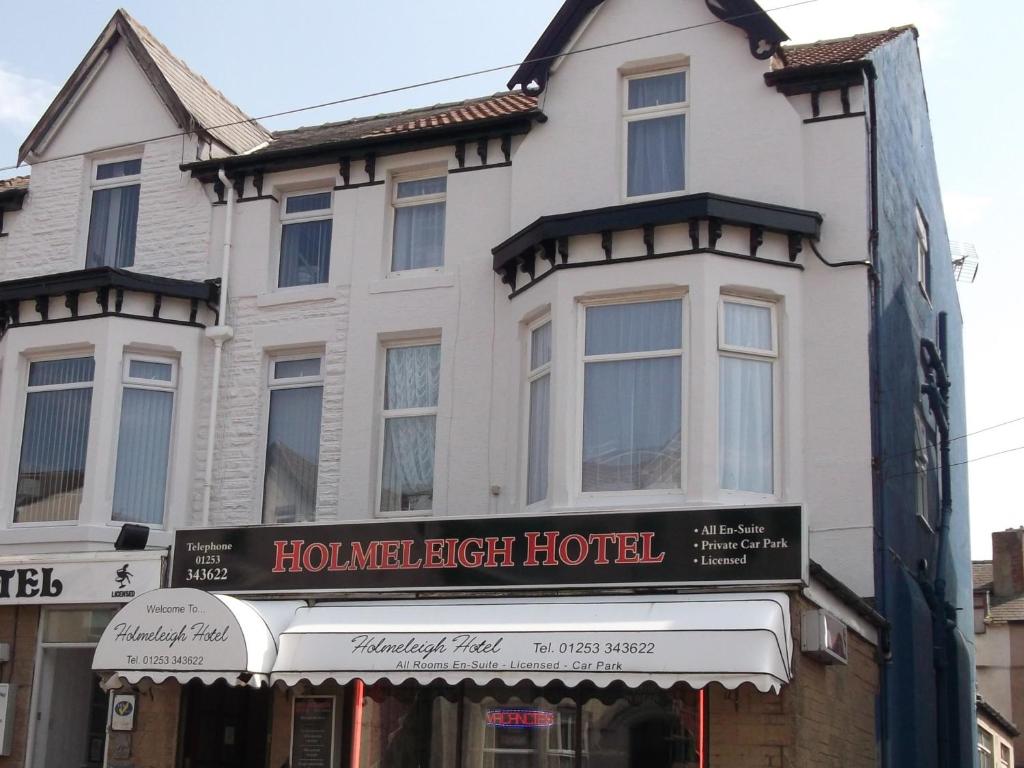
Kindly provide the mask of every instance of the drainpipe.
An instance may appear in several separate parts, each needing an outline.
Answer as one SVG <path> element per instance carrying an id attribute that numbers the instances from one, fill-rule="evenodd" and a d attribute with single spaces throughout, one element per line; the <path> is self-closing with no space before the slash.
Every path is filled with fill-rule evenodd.
<path id="1" fill-rule="evenodd" d="M 217 427 L 217 423 L 220 377 L 224 344 L 233 337 L 233 330 L 226 322 L 235 199 L 235 194 L 228 176 L 222 166 L 218 171 L 218 176 L 227 194 L 227 202 L 221 268 L 221 278 L 217 325 L 206 329 L 205 334 L 214 344 L 214 359 L 211 386 L 207 444 L 203 488 L 203 499 L 201 523 L 206 528 L 209 524 L 214 452 Z"/>

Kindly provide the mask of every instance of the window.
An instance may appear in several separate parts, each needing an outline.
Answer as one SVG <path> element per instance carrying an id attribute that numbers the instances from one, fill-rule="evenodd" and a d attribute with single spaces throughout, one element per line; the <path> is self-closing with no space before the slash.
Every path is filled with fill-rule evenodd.
<path id="1" fill-rule="evenodd" d="M 132 522 L 158 526 L 163 524 L 171 436 L 176 366 L 170 361 L 137 357 L 128 357 L 123 374 L 122 399 L 116 465 L 112 519 L 121 522 Z"/>
<path id="2" fill-rule="evenodd" d="M 87 248 L 86 267 L 110 266 L 120 268 L 133 266 L 134 260 L 139 205 L 141 158 L 121 161 L 96 164 L 94 177 L 92 181 L 92 200 Z"/>
<path id="3" fill-rule="evenodd" d="M 920 520 L 930 527 L 933 525 L 938 507 L 938 463 L 936 434 L 929 424 L 921 411 L 917 410 L 915 414 L 915 422 L 914 468 L 916 512 Z"/>
<path id="4" fill-rule="evenodd" d="M 1005 744 L 1000 744 L 1000 768 L 1011 768 L 1011 753 L 1009 747 Z"/>
<path id="5" fill-rule="evenodd" d="M 774 361 L 777 356 L 774 308 L 772 304 L 736 298 L 721 300 L 719 323 L 720 370 L 719 375 L 719 464 L 721 489 L 770 494 L 774 489 L 773 434 L 773 395 Z"/>
<path id="6" fill-rule="evenodd" d="M 328 191 L 305 194 L 286 195 L 281 216 L 282 230 L 279 265 L 278 284 L 279 288 L 326 283 L 329 277 L 332 224 L 331 211 L 332 193 Z"/>
<path id="7" fill-rule="evenodd" d="M 682 300 L 674 299 L 623 304 L 591 306 L 586 309 L 584 355 L 584 398 L 582 464 L 582 491 L 590 492 L 681 488 L 681 430 Z"/>
<path id="8" fill-rule="evenodd" d="M 438 177 L 404 180 L 397 180 L 393 186 L 394 226 L 391 271 L 396 272 L 442 267 L 444 262 L 445 202 L 447 177 Z"/>
<path id="9" fill-rule="evenodd" d="M 626 196 L 632 197 L 680 191 L 684 189 L 685 145 L 687 110 L 687 73 L 684 69 L 627 78 L 625 99 L 626 163 Z"/>
<path id="10" fill-rule="evenodd" d="M 551 353 L 551 322 L 547 320 L 532 329 L 530 336 L 529 365 L 530 369 L 528 377 L 529 389 L 528 452 L 527 465 L 527 505 L 547 499 L 548 490 L 549 460 Z"/>
<path id="11" fill-rule="evenodd" d="M 927 298 L 931 296 L 931 274 L 930 253 L 928 224 L 920 207 L 917 207 L 915 211 L 917 274 L 918 283 Z"/>
<path id="12" fill-rule="evenodd" d="M 433 487 L 436 420 L 439 388 L 440 344 L 392 347 L 386 350 L 383 416 L 383 444 L 380 510 L 386 512 L 431 510 L 433 502 Z"/>
<path id="13" fill-rule="evenodd" d="M 979 768 L 994 768 L 993 741 L 993 735 L 980 726 L 978 730 L 979 738 L 978 746 L 979 760 Z"/>
<path id="14" fill-rule="evenodd" d="M 95 359 L 90 356 L 34 362 L 30 364 L 14 519 L 15 523 L 77 521 L 84 481 Z"/>
<path id="15" fill-rule="evenodd" d="M 307 355 L 300 357 L 277 358 L 270 361 L 270 395 L 263 503 L 263 523 L 313 522 L 315 516 L 323 392 L 322 360 L 320 356 Z"/>

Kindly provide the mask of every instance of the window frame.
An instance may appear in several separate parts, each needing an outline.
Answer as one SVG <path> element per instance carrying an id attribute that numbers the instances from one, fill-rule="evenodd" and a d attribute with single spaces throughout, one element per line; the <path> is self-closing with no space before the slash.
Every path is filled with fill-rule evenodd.
<path id="1" fill-rule="evenodd" d="M 407 276 L 422 276 L 445 271 L 447 262 L 446 253 L 448 222 L 447 212 L 448 184 L 449 171 L 446 167 L 434 166 L 417 170 L 395 172 L 390 176 L 389 211 L 386 244 L 386 264 L 385 273 L 387 278 L 401 278 Z M 398 209 L 438 203 L 445 203 L 445 227 L 442 236 L 442 261 L 441 265 L 401 270 L 394 270 L 395 230 Z M 406 198 L 398 198 L 399 185 L 406 182 L 427 180 L 436 178 L 445 178 L 445 191 L 441 193 L 433 193 Z"/>
<path id="2" fill-rule="evenodd" d="M 717 317 L 717 340 L 715 374 L 717 381 L 715 397 L 717 405 L 714 430 L 720 451 L 722 438 L 721 429 L 721 359 L 725 357 L 771 363 L 772 367 L 771 381 L 772 385 L 771 401 L 772 409 L 772 490 L 767 492 L 722 488 L 720 453 L 716 451 L 715 464 L 715 485 L 718 493 L 726 497 L 756 498 L 766 500 L 774 500 L 781 496 L 781 412 L 782 399 L 780 390 L 781 360 L 779 337 L 778 302 L 744 295 L 723 292 L 718 296 Z M 771 350 L 727 344 L 725 336 L 725 303 L 737 304 L 765 308 L 770 311 L 771 333 Z"/>
<path id="3" fill-rule="evenodd" d="M 932 273 L 931 266 L 930 227 L 921 207 L 918 203 L 915 207 L 914 221 L 915 233 L 916 263 L 915 267 L 918 286 L 926 299 L 931 303 L 931 283 Z"/>
<path id="4" fill-rule="evenodd" d="M 443 382 L 443 356 L 444 350 L 440 336 L 432 335 L 385 342 L 380 345 L 378 376 L 379 385 L 376 400 L 377 409 L 376 424 L 379 433 L 377 438 L 376 489 L 373 506 L 375 516 L 383 518 L 402 518 L 434 515 L 438 508 L 437 500 L 438 482 L 438 425 Z M 409 418 L 422 416 L 433 416 L 435 420 L 433 473 L 432 482 L 432 503 L 430 509 L 404 510 L 383 510 L 382 505 L 384 458 L 387 419 L 392 418 Z M 387 409 L 385 405 L 387 394 L 387 356 L 391 349 L 438 346 L 438 388 L 437 401 L 433 407 L 426 407 L 395 409 Z"/>
<path id="5" fill-rule="evenodd" d="M 988 765 L 994 768 L 995 764 L 995 748 L 997 741 L 994 733 L 979 724 L 978 729 L 978 736 L 977 751 L 979 758 L 979 766 L 984 767 L 982 761 L 987 754 L 988 759 Z M 989 745 L 985 747 L 984 740 L 986 735 L 989 740 Z"/>
<path id="6" fill-rule="evenodd" d="M 54 353 L 43 352 L 24 355 L 25 365 L 21 376 L 20 399 L 20 416 L 18 420 L 17 449 L 12 453 L 16 455 L 13 496 L 8 498 L 11 503 L 9 517 L 12 528 L 43 528 L 59 526 L 74 526 L 91 522 L 82 518 L 81 512 L 83 504 L 79 504 L 75 519 L 50 521 L 27 521 L 21 522 L 17 520 L 17 505 L 18 483 L 21 473 L 21 453 L 23 449 L 25 430 L 25 424 L 28 414 L 28 395 L 32 392 L 42 392 L 75 389 L 92 388 L 95 394 L 96 376 L 98 368 L 96 363 L 97 353 L 96 348 L 78 348 Z M 69 384 L 29 386 L 29 380 L 32 363 L 77 359 L 91 357 L 94 363 L 93 377 L 87 382 L 76 382 Z M 82 488 L 83 503 L 85 502 L 89 468 L 90 447 L 95 438 L 93 426 L 94 408 L 95 404 L 91 398 L 89 412 L 89 429 L 86 437 L 85 478 Z"/>
<path id="7" fill-rule="evenodd" d="M 179 369 L 178 360 L 172 357 L 126 351 L 123 357 L 118 397 L 114 422 L 116 426 L 112 443 L 112 454 L 113 458 L 110 479 L 110 505 L 107 522 L 110 525 L 122 525 L 125 521 L 114 521 L 113 499 L 116 492 L 117 459 L 121 436 L 120 424 L 124 403 L 124 389 L 129 388 L 172 393 L 172 400 L 168 454 L 162 520 L 161 524 L 145 523 L 150 529 L 167 530 L 168 506 L 171 492 L 172 472 L 176 447 L 176 425 L 178 414 L 178 389 Z M 171 379 L 167 381 L 135 378 L 130 376 L 130 363 L 134 361 L 168 364 L 171 366 Z"/>
<path id="8" fill-rule="evenodd" d="M 615 500 L 618 504 L 633 497 L 645 502 L 655 503 L 658 496 L 676 504 L 679 498 L 686 495 L 688 482 L 689 445 L 687 430 L 689 423 L 690 357 L 692 344 L 688 344 L 688 332 L 691 327 L 688 292 L 683 289 L 667 290 L 577 298 L 576 417 L 575 442 L 572 489 L 574 497 L 583 503 L 577 506 L 586 507 L 588 503 L 599 504 L 603 501 Z M 629 489 L 610 491 L 583 491 L 583 442 L 585 398 L 585 378 L 586 364 L 596 362 L 613 362 L 623 360 L 674 357 L 680 357 L 680 485 L 674 488 Z M 681 349 L 589 356 L 585 355 L 587 309 L 591 307 L 657 302 L 677 299 L 681 304 Z"/>
<path id="9" fill-rule="evenodd" d="M 554 382 L 553 375 L 556 345 L 555 328 L 551 314 L 546 313 L 525 324 L 526 341 L 525 346 L 525 365 L 526 373 L 524 391 L 525 406 L 523 420 L 523 467 L 522 478 L 523 508 L 535 511 L 551 503 L 552 447 L 551 443 L 553 411 L 550 407 L 553 401 L 554 391 Z M 529 502 L 530 437 L 532 400 L 532 384 L 545 376 L 549 376 L 549 410 L 547 427 L 548 435 L 548 453 L 546 460 L 548 475 L 548 485 L 544 497 L 533 502 Z M 533 345 L 533 333 L 545 325 L 551 325 L 551 353 L 547 362 L 536 368 L 531 368 Z"/>
<path id="10" fill-rule="evenodd" d="M 260 525 L 280 525 L 285 523 L 269 522 L 264 519 L 266 486 L 267 459 L 270 437 L 270 423 L 272 392 L 276 390 L 297 389 L 318 386 L 326 390 L 325 364 L 326 360 L 326 349 L 314 347 L 306 347 L 278 352 L 270 351 L 266 352 L 267 369 L 264 388 L 264 403 L 262 411 L 261 459 L 258 466 L 258 502 L 255 506 L 256 523 Z M 307 376 L 280 378 L 276 377 L 276 363 L 315 359 L 320 360 L 320 373 L 316 376 Z M 319 463 L 323 440 L 323 399 L 321 399 L 321 415 L 318 451 L 317 484 L 314 499 L 314 516 L 320 492 L 320 468 Z"/>
<path id="11" fill-rule="evenodd" d="M 621 195 L 623 202 L 633 202 L 658 199 L 685 194 L 689 184 L 689 149 L 691 142 L 687 139 L 691 134 L 691 85 L 689 64 L 676 64 L 668 66 L 625 72 L 621 74 Z M 684 119 L 682 183 L 682 187 L 676 190 L 636 195 L 629 195 L 629 123 L 676 115 L 682 115 Z M 682 72 L 684 79 L 684 100 L 671 104 L 629 109 L 629 85 L 632 81 L 652 78 Z"/>
<path id="12" fill-rule="evenodd" d="M 320 288 L 331 284 L 334 238 L 333 228 L 335 197 L 333 186 L 324 185 L 301 189 L 282 191 L 277 224 L 277 234 L 271 274 L 271 292 L 300 291 Z M 331 243 L 328 252 L 328 260 L 326 281 L 286 286 L 280 285 L 285 227 L 289 225 L 326 220 L 332 221 Z M 287 203 L 290 198 L 317 194 L 329 194 L 329 203 L 326 208 L 287 214 Z"/>
<path id="13" fill-rule="evenodd" d="M 84 231 L 82 249 L 82 260 L 83 268 L 88 268 L 89 252 L 89 244 L 95 192 L 108 189 L 129 186 L 138 185 L 140 194 L 138 214 L 141 214 L 141 197 L 143 153 L 141 149 L 129 152 L 102 157 L 95 157 L 91 160 L 86 214 L 83 221 Z M 140 163 L 140 171 L 136 174 L 105 179 L 97 179 L 99 166 L 133 161 L 137 159 Z M 136 252 L 132 253 L 132 263 L 125 268 L 134 268 Z M 136 222 L 136 250 L 137 248 L 138 222 Z"/>
<path id="14" fill-rule="evenodd" d="M 940 505 L 940 497 L 941 491 L 938 480 L 939 461 L 937 433 L 928 421 L 923 408 L 918 404 L 914 409 L 915 428 L 914 433 L 914 451 L 912 455 L 915 503 L 915 515 L 920 523 L 930 532 L 935 533 L 935 521 L 933 515 Z"/>

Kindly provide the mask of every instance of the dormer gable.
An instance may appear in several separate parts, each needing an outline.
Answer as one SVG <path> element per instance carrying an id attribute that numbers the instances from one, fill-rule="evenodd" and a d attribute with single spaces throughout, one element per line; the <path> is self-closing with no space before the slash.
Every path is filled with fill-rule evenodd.
<path id="1" fill-rule="evenodd" d="M 256 121 L 247 115 L 167 49 L 151 32 L 123 10 L 119 8 L 28 136 L 19 150 L 19 162 L 37 160 L 61 130 L 85 94 L 116 58 L 130 58 L 178 129 L 196 133 L 216 146 L 223 155 L 244 153 L 268 141 L 271 135 Z M 160 138 L 156 136 L 141 136 L 134 139 Z M 132 79 L 135 73 L 124 75 Z"/>
<path id="2" fill-rule="evenodd" d="M 560 55 L 569 48 L 592 17 L 601 10 L 605 0 L 566 0 L 507 84 L 510 90 L 518 86 L 524 89 L 533 88 L 544 90 L 549 76 Z M 755 0 L 705 0 L 708 9 L 718 19 L 742 30 L 747 36 L 751 54 L 758 59 L 767 59 L 776 54 L 782 42 L 788 39 L 788 35 L 774 22 Z"/>

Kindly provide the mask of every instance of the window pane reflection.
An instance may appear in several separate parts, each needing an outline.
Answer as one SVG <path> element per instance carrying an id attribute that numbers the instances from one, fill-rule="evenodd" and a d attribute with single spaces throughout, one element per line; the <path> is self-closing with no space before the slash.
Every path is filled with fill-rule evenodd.
<path id="1" fill-rule="evenodd" d="M 617 683 L 602 689 L 588 684 L 571 690 L 556 683 L 543 688 L 524 683 L 513 687 L 499 685 L 425 686 L 380 684 L 358 688 L 352 765 L 361 768 L 699 768 L 699 692 L 679 687 L 666 691 L 647 684 L 636 690 Z"/>

